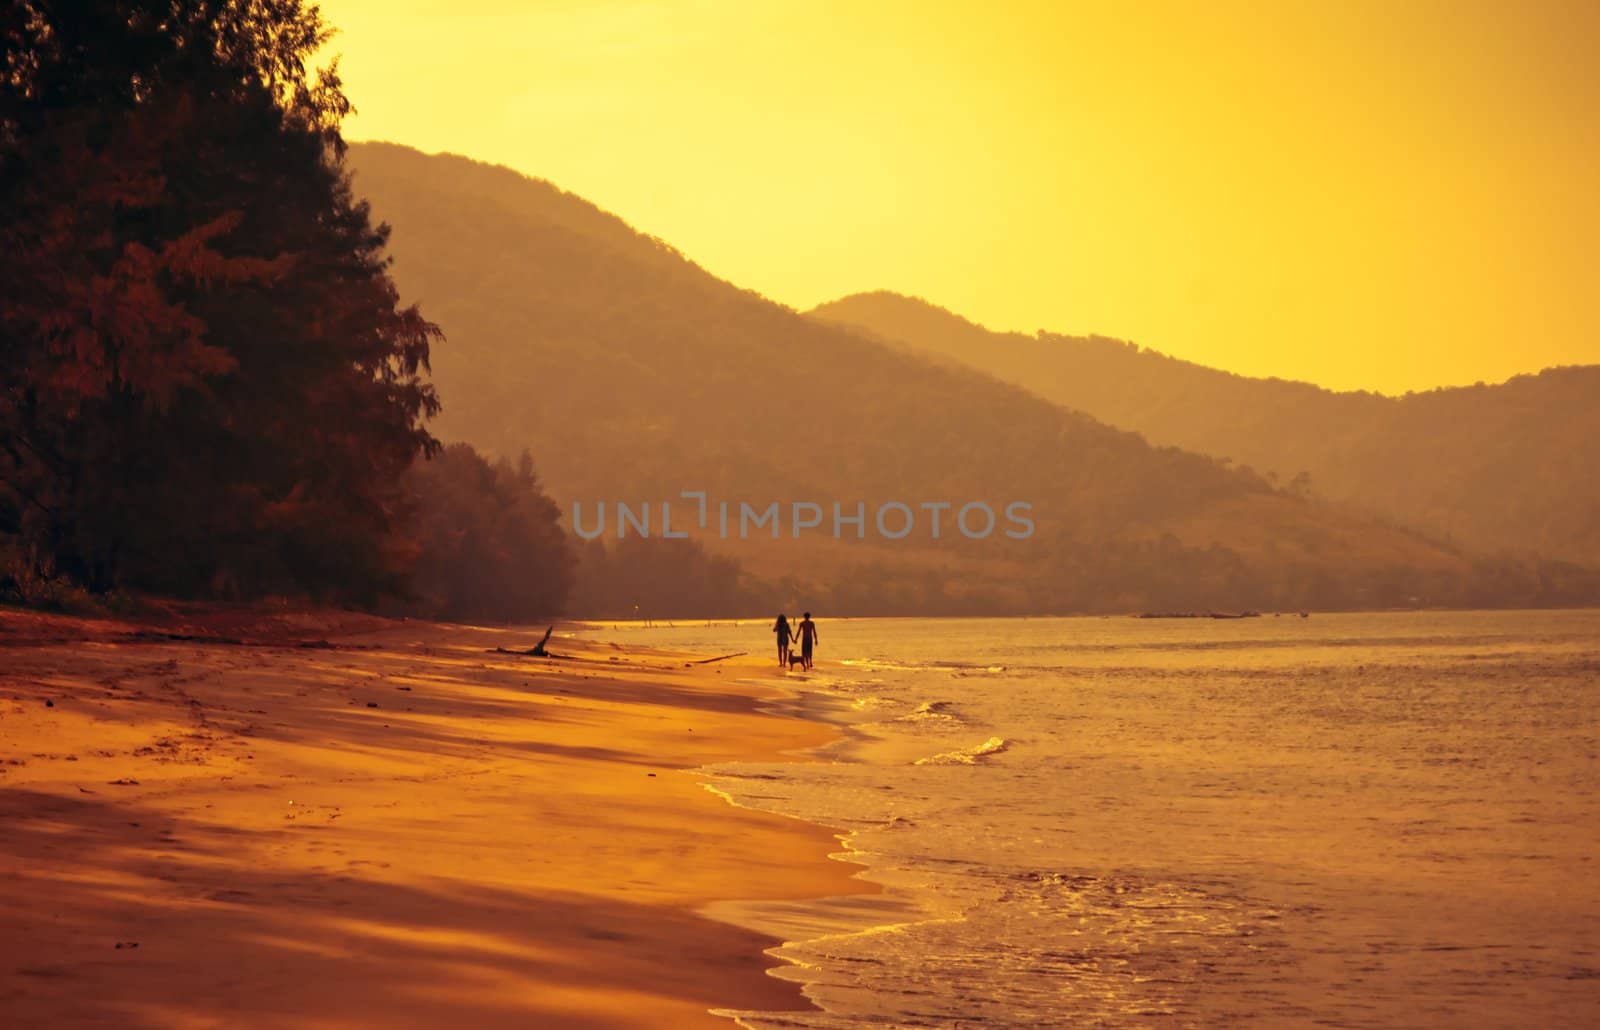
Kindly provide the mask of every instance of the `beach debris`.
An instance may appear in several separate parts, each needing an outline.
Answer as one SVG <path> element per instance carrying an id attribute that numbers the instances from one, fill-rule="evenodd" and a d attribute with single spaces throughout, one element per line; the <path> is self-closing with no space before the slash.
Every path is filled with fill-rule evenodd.
<path id="1" fill-rule="evenodd" d="M 698 665 L 699 664 L 708 664 L 723 661 L 731 658 L 745 656 L 748 652 L 738 652 L 694 661 L 688 664 Z"/>
<path id="2" fill-rule="evenodd" d="M 572 656 L 547 651 L 546 646 L 552 634 L 556 624 L 552 624 L 546 631 L 539 643 L 530 648 L 523 650 L 503 648 L 499 647 L 492 649 L 493 653 L 512 654 L 524 656 L 543 657 L 566 660 L 571 660 Z"/>
<path id="3" fill-rule="evenodd" d="M 370 701 L 366 703 L 366 707 L 374 709 L 378 708 L 379 706 L 376 702 Z"/>
<path id="4" fill-rule="evenodd" d="M 1142 619 L 1199 619 L 1203 618 L 1220 619 L 1231 619 L 1260 618 L 1260 612 L 1252 610 L 1248 610 L 1240 612 L 1221 612 L 1213 611 L 1197 612 L 1193 611 L 1183 612 L 1143 612 L 1135 617 Z"/>
<path id="5" fill-rule="evenodd" d="M 242 638 L 191 633 L 165 632 L 153 630 L 139 630 L 126 635 L 128 639 L 136 641 L 148 640 L 155 641 L 185 642 L 230 645 L 238 646 L 247 643 Z"/>
<path id="6" fill-rule="evenodd" d="M 49 699 L 45 699 L 44 703 L 46 708 L 53 708 L 54 704 L 53 700 Z"/>
<path id="7" fill-rule="evenodd" d="M 126 786 L 133 785 L 139 785 L 139 780 L 128 778 L 122 778 L 112 781 L 108 781 L 110 785 L 122 785 Z"/>
<path id="8" fill-rule="evenodd" d="M 536 653 L 533 649 L 521 650 L 501 648 L 494 648 L 491 653 L 505 654 L 526 657 L 540 657 L 559 660 L 578 660 L 574 656 L 553 652 L 546 651 Z"/>
<path id="9" fill-rule="evenodd" d="M 135 949 L 140 946 L 140 942 L 136 941 L 117 941 L 114 946 L 114 950 Z"/>

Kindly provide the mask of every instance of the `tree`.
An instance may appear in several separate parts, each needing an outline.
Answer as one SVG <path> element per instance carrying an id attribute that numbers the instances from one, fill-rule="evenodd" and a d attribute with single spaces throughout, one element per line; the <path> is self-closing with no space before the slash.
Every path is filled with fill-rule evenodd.
<path id="1" fill-rule="evenodd" d="M 541 489 L 530 456 L 525 452 L 515 466 L 505 460 L 493 465 L 465 443 L 448 446 L 431 461 L 417 463 L 409 478 L 416 512 L 413 531 L 420 551 L 414 571 L 414 595 L 407 610 L 429 617 L 502 622 L 526 621 L 562 612 L 572 587 L 576 557 L 560 522 L 560 509 Z"/>
<path id="2" fill-rule="evenodd" d="M 306 62 L 329 35 L 316 9 L 294 0 L 194 0 L 156 5 L 99 0 L 9 3 L 0 19 L 7 54 L 0 76 L 0 225 L 0 513 L 34 564 L 102 590 L 125 584 L 176 593 L 242 596 L 288 591 L 361 602 L 400 588 L 409 556 L 396 533 L 407 515 L 402 478 L 415 457 L 437 448 L 424 426 L 439 404 L 427 377 L 429 349 L 440 333 L 413 307 L 402 307 L 386 267 L 387 226 L 373 226 L 343 167 L 339 120 L 350 110 L 334 67 L 312 74 Z"/>

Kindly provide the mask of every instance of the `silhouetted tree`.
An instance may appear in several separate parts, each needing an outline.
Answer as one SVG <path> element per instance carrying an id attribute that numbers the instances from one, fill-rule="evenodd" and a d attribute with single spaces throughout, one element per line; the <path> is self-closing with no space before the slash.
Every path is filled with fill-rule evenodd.
<path id="1" fill-rule="evenodd" d="M 414 568 L 413 597 L 407 609 L 430 617 L 516 623 L 563 612 L 573 582 L 576 554 L 560 524 L 560 511 L 541 489 L 530 456 L 525 452 L 515 466 L 503 460 L 493 465 L 466 444 L 449 445 L 432 460 L 416 464 L 409 478 L 415 512 L 413 533 L 420 551 Z"/>
<path id="2" fill-rule="evenodd" d="M 6 57 L 0 77 L 0 397 L 0 514 L 33 565 L 58 571 L 99 590 L 125 584 L 185 594 L 288 592 L 366 602 L 400 585 L 408 554 L 394 533 L 405 513 L 401 479 L 414 458 L 436 446 L 422 424 L 439 406 L 424 376 L 437 329 L 399 301 L 383 255 L 388 232 L 351 193 L 338 125 L 349 109 L 335 69 L 312 73 L 306 61 L 329 35 L 316 9 L 295 0 L 197 0 L 161 4 L 33 1 L 7 4 L 0 22 Z"/>

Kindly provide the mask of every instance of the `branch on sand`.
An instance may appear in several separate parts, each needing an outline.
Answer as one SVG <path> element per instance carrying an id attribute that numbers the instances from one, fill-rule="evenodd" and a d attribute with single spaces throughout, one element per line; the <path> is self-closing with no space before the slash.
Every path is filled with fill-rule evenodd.
<path id="1" fill-rule="evenodd" d="M 493 649 L 493 653 L 510 654 L 525 656 L 545 657 L 556 659 L 571 660 L 572 656 L 563 655 L 547 651 L 546 646 L 556 625 L 552 624 L 546 631 L 540 642 L 533 647 L 525 650 L 498 648 Z"/>
<path id="2" fill-rule="evenodd" d="M 736 657 L 746 656 L 747 652 L 738 652 L 710 658 L 702 659 L 690 662 L 685 664 L 691 665 L 706 664 L 717 662 Z"/>

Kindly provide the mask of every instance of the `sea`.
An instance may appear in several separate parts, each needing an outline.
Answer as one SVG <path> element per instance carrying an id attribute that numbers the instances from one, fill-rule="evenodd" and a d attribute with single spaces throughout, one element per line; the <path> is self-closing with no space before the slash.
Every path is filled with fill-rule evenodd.
<path id="1" fill-rule="evenodd" d="M 693 774 L 732 804 L 821 823 L 839 833 L 838 854 L 881 892 L 799 903 L 725 902 L 706 913 L 783 939 L 774 975 L 802 983 L 814 1012 L 723 1012 L 747 1028 L 1274 1026 L 1595 1027 L 1600 1013 L 1600 610 L 1281 614 L 1250 618 L 820 619 L 815 670 L 785 674 L 795 696 L 774 706 L 839 726 L 836 743 L 779 761 L 718 765 Z M 606 635 L 627 643 L 721 654 L 775 652 L 769 621 L 613 627 Z"/>

